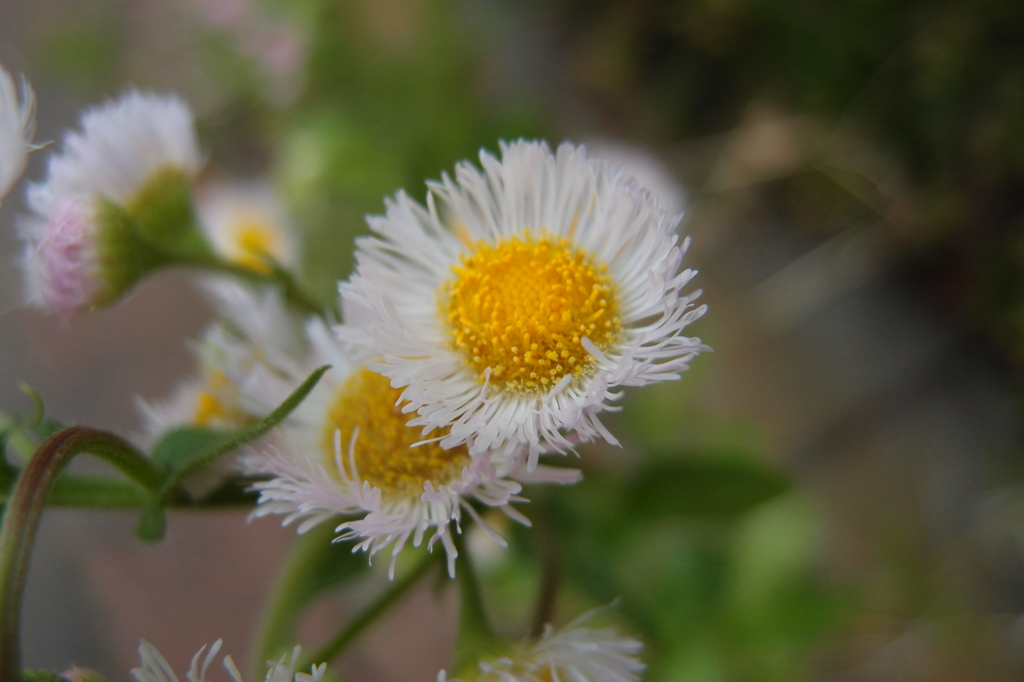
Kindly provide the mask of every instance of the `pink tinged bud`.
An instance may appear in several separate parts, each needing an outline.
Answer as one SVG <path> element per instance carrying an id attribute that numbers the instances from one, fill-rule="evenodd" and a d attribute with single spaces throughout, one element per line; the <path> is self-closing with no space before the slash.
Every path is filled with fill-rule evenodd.
<path id="1" fill-rule="evenodd" d="M 98 227 L 92 202 L 83 197 L 73 197 L 60 202 L 50 214 L 38 240 L 28 244 L 26 257 L 30 301 L 49 309 L 66 319 L 74 312 L 89 309 L 98 303 L 97 299 L 103 287 L 102 274 L 99 260 Z"/>

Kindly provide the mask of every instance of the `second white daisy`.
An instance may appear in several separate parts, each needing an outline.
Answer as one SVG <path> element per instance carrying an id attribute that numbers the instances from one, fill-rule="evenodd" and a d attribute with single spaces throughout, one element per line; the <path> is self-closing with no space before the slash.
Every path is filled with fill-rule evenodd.
<path id="1" fill-rule="evenodd" d="M 394 559 L 409 542 L 417 546 L 427 537 L 430 547 L 439 540 L 447 551 L 449 573 L 454 575 L 457 551 L 452 538 L 464 511 L 485 528 L 472 502 L 497 508 L 526 525 L 530 522 L 510 504 L 521 501 L 519 475 L 525 476 L 523 457 L 489 454 L 471 456 L 467 446 L 444 449 L 436 442 L 419 443 L 419 431 L 405 425 L 408 419 L 399 406 L 400 391 L 391 387 L 387 379 L 354 361 L 322 321 L 315 319 L 307 325 L 313 351 L 307 368 L 330 363 L 331 368 L 282 429 L 277 447 L 260 448 L 242 460 L 247 473 L 271 478 L 254 486 L 261 494 L 254 516 L 285 514 L 284 524 L 300 520 L 299 533 L 339 515 L 349 517 L 337 526 L 338 541 L 355 541 L 353 551 L 362 550 L 370 555 L 391 546 L 393 575 Z M 580 478 L 579 471 L 541 467 L 528 476 L 530 482 L 574 483 Z M 261 394 L 279 396 L 293 388 L 294 381 L 276 388 L 263 384 Z"/>

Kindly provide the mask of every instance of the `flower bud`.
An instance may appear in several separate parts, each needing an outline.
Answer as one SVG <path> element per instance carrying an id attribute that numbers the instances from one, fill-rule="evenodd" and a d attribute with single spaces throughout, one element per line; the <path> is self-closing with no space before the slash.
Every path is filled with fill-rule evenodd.
<path id="1" fill-rule="evenodd" d="M 165 257 L 141 238 L 131 219 L 113 204 L 93 201 L 83 195 L 64 199 L 53 208 L 45 222 L 29 220 L 21 226 L 28 239 L 23 258 L 29 304 L 55 312 L 66 320 L 74 312 L 94 310 L 112 304 L 139 279 L 165 262 Z"/>

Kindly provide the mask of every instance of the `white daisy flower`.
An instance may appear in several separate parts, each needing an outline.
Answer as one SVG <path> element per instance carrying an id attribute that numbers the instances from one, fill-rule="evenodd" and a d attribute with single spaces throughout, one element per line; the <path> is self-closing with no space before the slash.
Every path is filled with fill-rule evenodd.
<path id="1" fill-rule="evenodd" d="M 637 682 L 645 666 L 637 657 L 643 646 L 639 640 L 619 635 L 614 628 L 594 629 L 582 625 L 595 613 L 591 611 L 557 633 L 549 624 L 538 641 L 521 644 L 511 655 L 495 659 L 481 660 L 478 664 L 478 670 L 457 678 L 449 678 L 445 670 L 439 672 L 437 682 Z"/>
<path id="2" fill-rule="evenodd" d="M 689 240 L 680 243 L 676 230 L 681 216 L 669 217 L 653 197 L 617 167 L 588 157 L 584 148 L 563 143 L 553 155 L 545 143 L 521 141 L 502 145 L 502 160 L 481 151 L 482 171 L 467 162 L 457 164 L 455 178 L 429 184 L 426 209 L 402 192 L 387 204 L 387 214 L 367 219 L 375 235 L 357 242 L 357 272 L 341 289 L 345 300 L 373 311 L 370 324 L 341 326 L 340 337 L 383 359 L 370 366 L 404 389 L 405 410 L 419 413 L 409 424 L 423 427 L 425 433 L 451 428 L 440 442 L 446 449 L 471 442 L 471 453 L 529 444 L 531 467 L 544 450 L 567 451 L 577 439 L 587 441 L 599 436 L 617 443 L 597 417 L 622 395 L 613 389 L 674 379 L 705 346 L 681 331 L 705 312 L 705 306 L 693 307 L 699 292 L 682 293 L 695 271 L 680 267 Z"/>
<path id="3" fill-rule="evenodd" d="M 20 229 L 26 244 L 23 260 L 29 303 L 67 317 L 73 312 L 98 308 L 113 302 L 148 271 L 167 263 L 165 257 L 145 245 L 134 231 L 106 214 L 101 199 L 130 210 L 152 182 L 189 183 L 203 165 L 190 111 L 181 98 L 131 91 L 119 99 L 86 111 L 81 118 L 81 131 L 69 131 L 63 139 L 61 152 L 49 156 L 46 181 L 30 185 L 27 194 L 32 215 L 22 221 Z M 177 237 L 189 226 L 172 225 Z"/>
<path id="4" fill-rule="evenodd" d="M 179 679 L 167 661 L 153 645 L 146 640 L 142 640 L 139 649 L 141 667 L 132 669 L 131 673 L 138 682 L 179 682 Z M 292 652 L 289 660 L 287 654 L 278 661 L 268 661 L 268 669 L 264 682 L 322 682 L 326 671 L 326 663 L 311 667 L 310 673 L 295 672 L 295 668 L 301 649 L 297 645 Z M 222 640 L 217 640 L 204 658 L 205 644 L 194 656 L 185 679 L 189 682 L 207 682 L 207 673 L 209 668 L 222 646 Z M 240 672 L 230 655 L 226 655 L 221 662 L 234 682 L 243 682 Z"/>
<path id="5" fill-rule="evenodd" d="M 254 486 L 260 493 L 259 505 L 252 515 L 285 514 L 284 525 L 300 520 L 299 533 L 339 515 L 354 517 L 337 525 L 338 541 L 355 541 L 354 551 L 364 551 L 371 556 L 390 545 L 392 549 L 391 576 L 397 556 L 410 540 L 417 547 L 429 535 L 429 547 L 439 540 L 447 551 L 449 573 L 453 575 L 457 553 L 452 537 L 452 523 L 457 531 L 464 511 L 484 528 L 488 528 L 470 502 L 498 508 L 517 521 L 529 525 L 529 521 L 509 504 L 522 501 L 520 481 L 574 483 L 580 479 L 579 471 L 541 467 L 529 474 L 522 470 L 522 456 L 499 456 L 488 452 L 471 458 L 467 446 L 444 449 L 436 442 L 419 443 L 420 432 L 405 425 L 408 418 L 398 405 L 400 391 L 391 387 L 386 378 L 355 362 L 322 321 L 314 318 L 307 326 L 313 350 L 307 369 L 329 363 L 332 368 L 282 427 L 277 447 L 259 448 L 242 459 L 246 473 L 273 477 Z M 280 396 L 297 384 L 298 378 L 273 390 L 267 382 L 262 389 L 265 395 Z M 491 532 L 500 545 L 505 541 Z"/>
<path id="6" fill-rule="evenodd" d="M 278 195 L 266 183 L 216 184 L 200 194 L 197 206 L 201 226 L 217 254 L 226 261 L 269 275 L 272 271 L 266 257 L 289 269 L 297 264 L 298 251 L 297 232 L 290 220 Z"/>
<path id="7" fill-rule="evenodd" d="M 35 95 L 26 81 L 21 82 L 20 95 L 13 79 L 9 73 L 0 66 L 0 203 L 22 174 L 28 154 L 32 148 L 31 142 L 35 127 L 34 118 Z"/>

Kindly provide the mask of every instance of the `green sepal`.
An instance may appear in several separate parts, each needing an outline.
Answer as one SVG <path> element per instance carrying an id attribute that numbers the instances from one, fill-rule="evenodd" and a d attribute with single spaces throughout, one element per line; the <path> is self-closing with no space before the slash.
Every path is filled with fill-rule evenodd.
<path id="1" fill-rule="evenodd" d="M 186 260 L 213 256 L 213 249 L 198 227 L 192 199 L 192 180 L 183 170 L 173 167 L 168 167 L 154 173 L 123 209 L 136 223 L 140 233 L 146 240 L 179 259 Z"/>
<path id="2" fill-rule="evenodd" d="M 173 260 L 169 254 L 143 236 L 135 220 L 122 207 L 99 196 L 96 200 L 96 219 L 98 227 L 98 256 L 100 271 L 101 287 L 94 296 L 92 303 L 93 308 L 102 308 L 112 304 L 118 300 L 139 281 L 155 270 L 172 264 Z"/>

